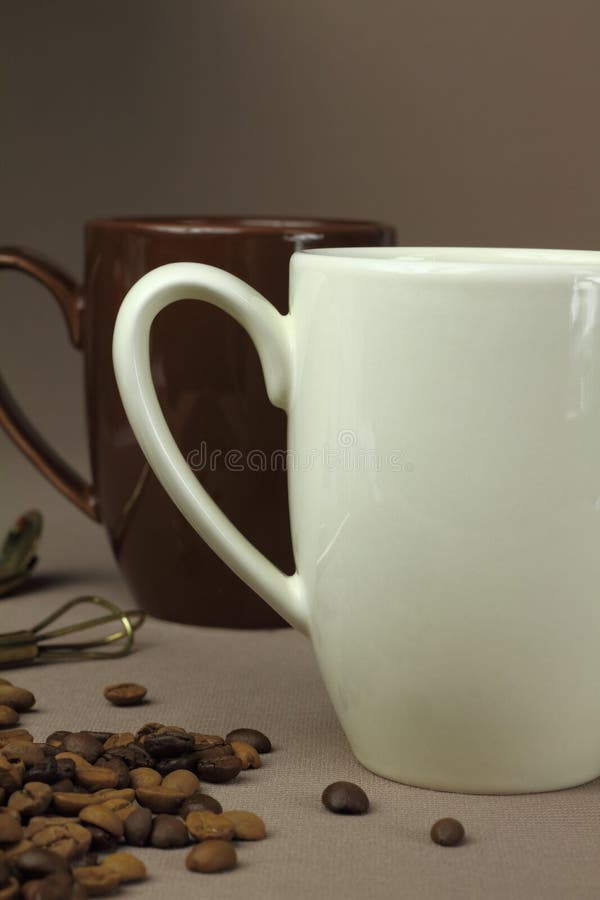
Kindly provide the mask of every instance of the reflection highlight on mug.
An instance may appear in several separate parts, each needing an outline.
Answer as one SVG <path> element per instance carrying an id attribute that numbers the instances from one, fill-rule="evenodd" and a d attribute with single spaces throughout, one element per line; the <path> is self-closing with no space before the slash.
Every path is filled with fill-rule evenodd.
<path id="1" fill-rule="evenodd" d="M 200 442 L 199 447 L 188 450 L 185 460 L 194 472 L 225 470 L 233 472 L 302 471 L 308 471 L 319 465 L 331 470 L 378 472 L 385 469 L 405 473 L 414 472 L 414 465 L 399 448 L 385 452 L 361 446 L 357 433 L 351 428 L 343 428 L 338 432 L 335 445 L 301 451 L 280 449 L 269 452 L 256 448 L 245 451 L 235 448 L 224 450 L 217 448 L 208 448 L 205 441 Z"/>

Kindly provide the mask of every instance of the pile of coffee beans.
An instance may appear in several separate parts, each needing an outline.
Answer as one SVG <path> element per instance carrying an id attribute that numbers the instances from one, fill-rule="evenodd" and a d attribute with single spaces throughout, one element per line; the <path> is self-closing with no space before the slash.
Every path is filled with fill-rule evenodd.
<path id="1" fill-rule="evenodd" d="M 123 845 L 167 849 L 194 845 L 185 862 L 191 872 L 219 872 L 236 866 L 237 854 L 232 841 L 256 841 L 266 837 L 266 826 L 260 817 L 246 810 L 223 811 L 221 804 L 203 789 L 203 784 L 233 781 L 243 770 L 261 767 L 260 753 L 271 751 L 270 741 L 262 732 L 241 728 L 223 737 L 152 722 L 130 732 L 56 731 L 37 743 L 26 729 L 5 727 L 19 722 L 7 713 L 0 731 L 0 900 L 22 897 L 26 900 L 78 900 L 111 892 L 119 885 L 146 878 L 146 870 L 141 860 L 121 849 Z M 33 707 L 34 695 L 5 681 L 0 684 L 1 705 L 17 713 Z M 141 702 L 146 692 L 142 686 L 118 685 L 105 690 L 106 697 L 121 706 Z"/>

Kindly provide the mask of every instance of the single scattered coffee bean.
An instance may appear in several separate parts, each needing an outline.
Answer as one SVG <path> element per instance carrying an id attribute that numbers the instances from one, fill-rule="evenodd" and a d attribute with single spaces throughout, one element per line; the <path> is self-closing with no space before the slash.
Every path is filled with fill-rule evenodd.
<path id="1" fill-rule="evenodd" d="M 115 891 L 120 882 L 118 872 L 102 864 L 86 867 L 78 867 L 73 870 L 73 877 L 78 883 L 85 888 L 89 896 L 100 896 Z"/>
<path id="2" fill-rule="evenodd" d="M 92 765 L 103 754 L 103 745 L 98 739 L 88 732 L 76 732 L 66 735 L 63 741 L 61 749 L 67 752 L 75 754 L 81 757 Z"/>
<path id="3" fill-rule="evenodd" d="M 2 704 L 0 706 L 0 727 L 11 726 L 17 724 L 19 720 L 19 714 L 13 707 Z"/>
<path id="4" fill-rule="evenodd" d="M 193 847 L 186 857 L 186 867 L 191 871 L 205 873 L 214 873 L 232 869 L 237 864 L 237 855 L 234 847 L 229 842 L 217 839 L 204 842 Z"/>
<path id="5" fill-rule="evenodd" d="M 179 809 L 178 814 L 185 819 L 190 812 L 203 812 L 207 811 L 218 814 L 223 812 L 222 805 L 214 798 L 199 791 L 193 794 L 185 800 Z"/>
<path id="6" fill-rule="evenodd" d="M 465 831 L 463 825 L 457 820 L 450 817 L 446 817 L 435 822 L 431 829 L 430 835 L 433 842 L 443 846 L 454 846 L 460 844 L 463 840 L 465 836 Z"/>
<path id="7" fill-rule="evenodd" d="M 112 810 L 101 804 L 95 804 L 83 808 L 79 814 L 79 818 L 82 824 L 95 826 L 109 833 L 118 840 L 123 837 L 124 831 L 124 823 Z"/>
<path id="8" fill-rule="evenodd" d="M 57 872 L 69 871 L 69 864 L 64 858 L 49 850 L 42 848 L 33 848 L 22 853 L 11 861 L 11 865 L 17 875 L 21 880 L 40 879 L 50 874 Z"/>
<path id="9" fill-rule="evenodd" d="M 150 839 L 151 846 L 158 848 L 165 849 L 176 848 L 186 846 L 189 842 L 188 832 L 182 820 L 173 815 L 159 814 L 153 821 Z"/>
<path id="10" fill-rule="evenodd" d="M 251 769 L 256 769 L 262 766 L 259 754 L 254 747 L 247 743 L 234 741 L 231 745 L 235 756 L 239 759 L 244 770 Z"/>
<path id="11" fill-rule="evenodd" d="M 142 807 L 138 807 L 134 811 L 126 820 L 124 824 L 124 833 L 126 842 L 132 846 L 141 847 L 146 846 L 151 832 L 153 819 L 152 813 L 149 809 Z"/>
<path id="12" fill-rule="evenodd" d="M 257 815 L 249 811 L 237 810 L 228 810 L 223 813 L 227 819 L 233 823 L 234 829 L 234 838 L 241 840 L 252 841 L 261 840 L 266 837 L 266 827 L 264 821 Z"/>
<path id="13" fill-rule="evenodd" d="M 235 829 L 232 821 L 227 818 L 225 814 L 215 814 L 211 812 L 199 812 L 195 811 L 188 814 L 185 820 L 185 824 L 189 832 L 195 840 L 200 841 L 215 839 L 231 840 L 234 835 Z"/>
<path id="14" fill-rule="evenodd" d="M 265 754 L 271 752 L 272 748 L 271 742 L 265 734 L 257 730 L 248 728 L 240 728 L 229 732 L 226 736 L 226 741 L 231 743 L 236 742 L 241 742 L 251 745 L 259 754 Z"/>
<path id="15" fill-rule="evenodd" d="M 0 845 L 20 841 L 23 837 L 23 829 L 20 823 L 14 816 L 7 812 L 0 812 Z"/>
<path id="16" fill-rule="evenodd" d="M 357 785 L 353 783 L 344 781 L 340 781 L 330 784 L 323 792 L 322 797 L 322 801 L 326 808 L 332 812 L 340 814 L 353 815 L 366 813 L 369 808 L 369 800 L 365 792 Z"/>
<path id="17" fill-rule="evenodd" d="M 30 709 L 35 703 L 35 697 L 31 692 L 25 689 L 11 685 L 0 685 L 0 705 L 10 707 L 18 712 L 24 712 Z"/>
<path id="18" fill-rule="evenodd" d="M 111 703 L 116 706 L 131 706 L 141 704 L 147 693 L 147 688 L 141 685 L 133 683 L 122 683 L 106 686 L 103 692 L 105 698 Z"/>
<path id="19" fill-rule="evenodd" d="M 240 772 L 242 768 L 242 763 L 236 756 L 228 756 L 221 759 L 211 760 L 199 760 L 196 769 L 198 775 L 202 781 L 206 781 L 212 783 L 225 783 L 235 778 Z"/>

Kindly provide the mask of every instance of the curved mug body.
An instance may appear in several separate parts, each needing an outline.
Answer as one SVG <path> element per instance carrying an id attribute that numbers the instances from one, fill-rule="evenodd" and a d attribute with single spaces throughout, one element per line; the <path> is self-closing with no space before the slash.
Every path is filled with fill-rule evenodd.
<path id="1" fill-rule="evenodd" d="M 600 775 L 600 718 L 597 714 L 600 554 L 600 252 L 572 251 L 400 248 L 302 251 L 292 258 L 290 312 L 283 317 L 242 281 L 214 268 L 190 264 L 162 267 L 139 281 L 124 302 L 115 329 L 114 356 L 117 378 L 129 420 L 155 472 L 187 519 L 235 571 L 291 623 L 310 635 L 335 710 L 357 758 L 373 772 L 405 783 L 445 790 L 492 793 L 552 790 L 584 782 Z M 246 328 L 258 347 L 270 400 L 288 411 L 288 497 L 297 574 L 283 575 L 239 534 L 191 474 L 170 434 L 156 400 L 148 363 L 148 334 L 153 317 L 165 306 L 182 296 L 198 298 L 226 310 Z"/>

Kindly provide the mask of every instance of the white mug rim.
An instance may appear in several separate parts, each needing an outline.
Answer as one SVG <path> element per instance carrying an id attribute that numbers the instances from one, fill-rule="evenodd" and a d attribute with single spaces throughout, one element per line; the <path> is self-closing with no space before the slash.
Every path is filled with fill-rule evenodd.
<path id="1" fill-rule="evenodd" d="M 371 268 L 409 272 L 413 274 L 429 274 L 433 272 L 466 272 L 500 270 L 506 273 L 512 270 L 534 269 L 540 271 L 549 270 L 588 271 L 596 275 L 600 273 L 600 250 L 487 247 L 451 247 L 385 246 L 381 247 L 349 247 L 308 249 L 297 251 L 292 258 L 318 267 L 341 266 L 350 266 L 364 269 Z"/>

